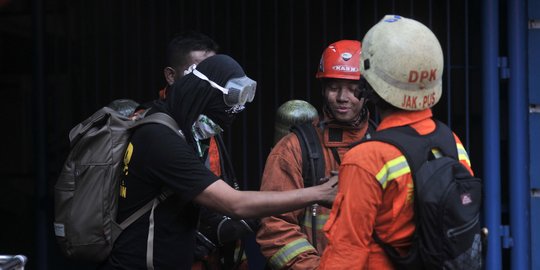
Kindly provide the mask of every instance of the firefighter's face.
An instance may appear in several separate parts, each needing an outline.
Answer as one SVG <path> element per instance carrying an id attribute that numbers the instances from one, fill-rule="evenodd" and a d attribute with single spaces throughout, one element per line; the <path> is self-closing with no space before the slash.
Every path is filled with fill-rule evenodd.
<path id="1" fill-rule="evenodd" d="M 332 113 L 337 121 L 344 122 L 350 122 L 357 119 L 362 109 L 364 102 L 364 98 L 359 98 L 360 89 L 357 81 L 342 79 L 333 79 L 325 83 L 323 91 L 327 104 Z"/>

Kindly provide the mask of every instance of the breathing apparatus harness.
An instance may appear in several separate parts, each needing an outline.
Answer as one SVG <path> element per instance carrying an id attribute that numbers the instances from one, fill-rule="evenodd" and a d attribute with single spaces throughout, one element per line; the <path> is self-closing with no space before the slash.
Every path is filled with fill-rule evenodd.
<path id="1" fill-rule="evenodd" d="M 316 130 L 326 123 L 322 122 L 317 128 L 311 123 L 305 123 L 291 127 L 291 131 L 297 136 L 300 144 L 302 155 L 302 175 L 304 187 L 311 187 L 319 184 L 320 179 L 324 178 L 326 169 L 323 149 Z M 312 243 L 315 249 L 317 248 L 317 212 L 318 204 L 312 205 L 310 210 L 312 235 Z M 368 118 L 368 129 L 364 137 L 368 138 L 375 132 L 377 125 L 374 121 Z M 337 150 L 337 147 L 332 147 L 331 150 L 335 160 L 340 166 L 341 162 L 341 159 Z M 362 121 L 364 121 L 367 116 L 367 108 L 363 107 L 362 111 L 364 111 Z M 353 142 L 348 147 L 354 146 L 357 142 Z M 338 173 L 331 172 L 332 176 L 336 175 Z M 333 130 L 337 131 L 337 129 L 333 129 L 329 132 Z"/>

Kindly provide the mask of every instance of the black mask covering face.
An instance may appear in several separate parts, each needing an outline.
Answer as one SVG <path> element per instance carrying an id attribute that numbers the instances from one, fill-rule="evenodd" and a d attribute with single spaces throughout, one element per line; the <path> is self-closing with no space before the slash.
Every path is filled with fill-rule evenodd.
<path id="1" fill-rule="evenodd" d="M 178 80 L 170 87 L 166 101 L 156 108 L 167 112 L 176 120 L 189 142 L 194 142 L 191 133 L 191 128 L 193 124 L 202 113 L 207 116 L 224 129 L 228 129 L 235 118 L 226 112 L 230 107 L 225 104 L 222 92 L 212 87 L 208 82 L 203 80 L 192 74 L 188 74 Z M 220 85 L 224 85 L 231 79 L 246 76 L 241 66 L 230 56 L 217 54 L 206 59 L 197 65 L 197 69 L 211 80 Z"/>

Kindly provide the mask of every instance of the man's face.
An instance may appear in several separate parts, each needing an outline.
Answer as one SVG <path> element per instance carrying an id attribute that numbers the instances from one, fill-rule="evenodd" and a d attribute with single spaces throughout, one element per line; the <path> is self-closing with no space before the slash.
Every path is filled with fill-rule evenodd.
<path id="1" fill-rule="evenodd" d="M 362 109 L 364 102 L 364 98 L 358 99 L 357 97 L 360 91 L 358 81 L 342 79 L 330 79 L 324 87 L 323 92 L 325 98 L 329 108 L 338 122 L 350 122 L 356 120 Z"/>
<path id="2" fill-rule="evenodd" d="M 216 54 L 215 53 L 214 51 L 191 51 L 191 53 L 187 56 L 188 60 L 186 64 L 187 65 L 182 65 L 178 66 L 175 70 L 175 79 L 178 79 L 184 76 L 184 70 L 188 69 L 190 66 L 194 64 L 198 64 L 207 58 Z"/>

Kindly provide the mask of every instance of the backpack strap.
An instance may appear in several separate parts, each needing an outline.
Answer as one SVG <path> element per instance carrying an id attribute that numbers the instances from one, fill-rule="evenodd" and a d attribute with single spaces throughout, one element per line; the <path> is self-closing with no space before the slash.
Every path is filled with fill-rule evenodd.
<path id="1" fill-rule="evenodd" d="M 309 187 L 317 185 L 319 180 L 324 177 L 325 169 L 325 164 L 323 150 L 316 130 L 312 123 L 305 123 L 292 126 L 290 130 L 295 133 L 300 143 L 302 154 L 302 176 L 304 184 L 304 187 Z M 317 221 L 316 213 L 317 205 L 312 205 L 311 210 L 312 244 L 316 250 L 317 244 L 316 240 L 317 230 Z"/>
<path id="2" fill-rule="evenodd" d="M 132 129 L 145 124 L 152 123 L 157 123 L 162 124 L 168 127 L 181 137 L 184 138 L 184 136 L 182 132 L 174 119 L 165 113 L 157 112 L 137 121 L 130 129 Z M 158 203 L 164 201 L 168 196 L 172 195 L 173 192 L 169 190 L 164 190 L 155 199 L 148 202 L 142 207 L 128 217 L 119 225 L 123 230 L 130 225 L 147 212 L 151 210 L 153 205 L 157 199 Z"/>
<path id="3" fill-rule="evenodd" d="M 136 211 L 120 224 L 121 229 L 125 229 L 143 215 L 149 211 L 151 211 L 149 218 L 149 228 L 147 241 L 146 264 L 148 270 L 154 270 L 153 261 L 153 250 L 155 221 L 154 216 L 154 212 L 157 206 L 173 193 L 171 190 L 165 189 L 155 198 L 147 203 L 141 208 Z M 178 126 L 175 120 L 167 114 L 161 112 L 157 112 L 147 116 L 136 122 L 130 129 L 133 129 L 142 125 L 152 123 L 156 123 L 164 125 L 171 129 L 183 139 L 185 139 L 184 135 Z"/>
<path id="4" fill-rule="evenodd" d="M 391 144 L 399 149 L 401 153 L 405 156 L 413 174 L 413 180 L 414 178 L 414 173 L 420 168 L 421 164 L 427 160 L 431 159 L 432 154 L 431 150 L 435 148 L 439 149 L 442 155 L 451 157 L 457 160 L 458 156 L 455 139 L 451 130 L 446 125 L 435 119 L 436 126 L 435 130 L 429 134 L 421 135 L 414 129 L 408 125 L 391 128 L 374 133 L 369 141 L 379 141 Z"/>
<path id="5" fill-rule="evenodd" d="M 157 112 L 146 116 L 140 120 L 136 121 L 136 123 L 129 129 L 132 129 L 145 124 L 152 123 L 156 123 L 164 125 L 168 127 L 174 131 L 177 134 L 183 138 L 185 138 L 184 134 L 183 133 L 176 122 L 172 117 L 165 113 L 159 112 Z"/>
<path id="6" fill-rule="evenodd" d="M 160 195 L 153 200 L 152 200 L 148 202 L 142 207 L 135 212 L 127 218 L 120 224 L 119 225 L 122 230 L 126 229 L 126 228 L 147 212 L 151 210 L 155 200 L 157 200 L 160 202 L 164 201 L 167 197 L 173 194 L 173 192 L 169 190 L 164 190 Z"/>
<path id="7" fill-rule="evenodd" d="M 305 124 L 296 125 L 291 127 L 291 131 L 296 134 L 300 143 L 302 154 L 302 175 L 304 182 L 304 187 L 315 186 L 320 178 L 324 177 L 325 169 L 324 155 L 320 141 L 315 127 L 310 123 L 303 123 Z"/>

